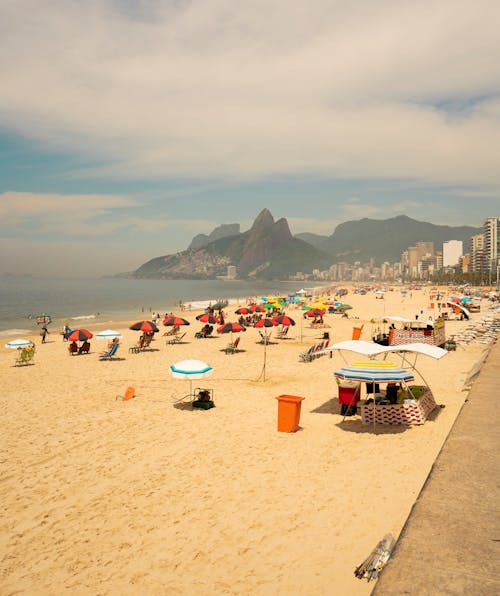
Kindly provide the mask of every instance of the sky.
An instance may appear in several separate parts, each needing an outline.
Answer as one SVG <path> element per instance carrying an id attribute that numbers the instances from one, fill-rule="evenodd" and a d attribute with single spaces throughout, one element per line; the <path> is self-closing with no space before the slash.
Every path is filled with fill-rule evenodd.
<path id="1" fill-rule="evenodd" d="M 330 236 L 340 222 L 364 218 L 384 219 L 401 214 L 438 224 L 481 226 L 486 217 L 500 216 L 500 2 L 496 0 L 357 0 L 256 0 L 245 3 L 223 0 L 9 0 L 0 3 L 0 273 L 91 277 L 133 270 L 151 258 L 185 249 L 195 234 L 209 233 L 221 223 L 239 223 L 244 232 L 264 207 L 277 219 L 285 216 L 293 233 L 308 232 Z"/>

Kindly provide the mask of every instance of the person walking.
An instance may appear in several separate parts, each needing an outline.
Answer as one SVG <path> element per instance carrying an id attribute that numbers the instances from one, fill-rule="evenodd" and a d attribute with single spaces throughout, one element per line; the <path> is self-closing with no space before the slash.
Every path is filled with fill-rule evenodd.
<path id="1" fill-rule="evenodd" d="M 46 335 L 49 334 L 47 327 L 44 325 L 41 330 L 42 343 L 46 343 Z"/>

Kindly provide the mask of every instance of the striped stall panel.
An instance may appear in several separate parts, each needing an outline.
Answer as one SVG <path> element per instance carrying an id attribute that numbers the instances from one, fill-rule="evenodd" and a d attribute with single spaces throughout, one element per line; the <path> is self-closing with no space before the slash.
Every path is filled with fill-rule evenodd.
<path id="1" fill-rule="evenodd" d="M 410 403 L 380 406 L 377 406 L 375 410 L 376 415 L 375 424 L 390 425 L 420 425 L 424 423 L 429 415 L 436 407 L 436 402 L 429 388 L 416 403 Z M 374 407 L 372 403 L 368 405 L 361 405 L 361 419 L 363 424 L 374 424 Z"/>

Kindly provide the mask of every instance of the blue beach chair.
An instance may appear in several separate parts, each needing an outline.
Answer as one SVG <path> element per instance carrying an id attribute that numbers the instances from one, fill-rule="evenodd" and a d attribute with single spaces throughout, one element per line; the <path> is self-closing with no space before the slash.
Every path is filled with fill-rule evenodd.
<path id="1" fill-rule="evenodd" d="M 115 355 L 120 345 L 119 343 L 114 343 L 116 344 L 113 344 L 110 350 L 101 354 L 99 357 L 100 360 L 112 360 Z"/>

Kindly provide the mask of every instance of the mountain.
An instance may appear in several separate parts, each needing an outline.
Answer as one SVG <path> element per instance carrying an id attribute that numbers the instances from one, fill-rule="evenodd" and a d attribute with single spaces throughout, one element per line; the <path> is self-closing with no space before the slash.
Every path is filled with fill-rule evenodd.
<path id="1" fill-rule="evenodd" d="M 352 263 L 356 261 L 368 262 L 372 257 L 376 263 L 400 261 L 402 252 L 419 241 L 434 242 L 436 252 L 442 249 L 442 243 L 447 240 L 463 240 L 465 250 L 471 235 L 481 232 L 481 228 L 467 226 L 453 227 L 418 221 L 403 215 L 384 220 L 365 219 L 345 222 L 337 226 L 332 235 L 328 236 L 306 233 L 292 236 L 286 219 L 282 218 L 276 222 L 268 209 L 264 209 L 258 216 L 249 230 L 241 234 L 239 224 L 227 224 L 219 226 L 208 235 L 200 234 L 193 239 L 188 249 L 175 254 L 153 258 L 134 272 L 131 277 L 178 279 L 210 279 L 227 275 L 227 266 L 232 265 L 237 267 L 237 277 L 243 278 L 279 279 L 292 275 L 299 271 L 310 272 L 314 269 L 326 270 L 332 263 L 341 261 Z"/>
<path id="2" fill-rule="evenodd" d="M 132 277 L 149 278 L 166 278 L 207 279 L 226 275 L 228 265 L 236 265 L 239 278 L 250 278 L 273 279 L 287 277 L 299 271 L 309 271 L 315 268 L 323 269 L 329 267 L 332 261 L 330 257 L 307 243 L 292 236 L 286 219 L 282 218 L 275 222 L 270 210 L 264 209 L 255 220 L 251 228 L 247 232 L 230 235 L 212 241 L 200 248 L 191 247 L 185 251 L 152 259 L 135 271 Z"/>
<path id="3" fill-rule="evenodd" d="M 240 224 L 236 223 L 231 224 L 223 224 L 215 228 L 209 235 L 203 234 L 199 234 L 193 238 L 187 250 L 196 250 L 205 247 L 211 242 L 228 236 L 232 236 L 240 233 Z"/>
<path id="4" fill-rule="evenodd" d="M 349 221 L 338 225 L 332 235 L 327 237 L 310 234 L 300 234 L 301 238 L 309 237 L 308 241 L 317 248 L 330 255 L 334 261 L 344 261 L 350 263 L 357 261 L 366 262 L 373 258 L 378 263 L 399 261 L 402 252 L 419 241 L 427 241 L 434 242 L 436 252 L 442 249 L 442 242 L 449 240 L 462 240 L 466 251 L 470 236 L 482 232 L 480 228 L 469 226 L 461 226 L 457 227 L 442 225 L 437 225 L 412 219 L 406 216 L 403 215 L 384 220 L 377 220 L 365 218 L 357 221 Z"/>

